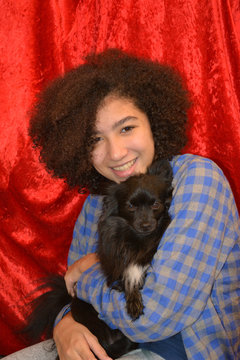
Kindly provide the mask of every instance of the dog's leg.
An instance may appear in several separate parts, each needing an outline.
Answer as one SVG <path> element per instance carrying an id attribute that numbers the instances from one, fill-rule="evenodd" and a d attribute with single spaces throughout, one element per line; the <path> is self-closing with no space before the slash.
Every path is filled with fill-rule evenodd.
<path id="1" fill-rule="evenodd" d="M 141 294 L 139 289 L 143 286 L 144 281 L 146 272 L 148 266 L 144 267 L 136 264 L 130 264 L 124 272 L 124 286 L 126 301 L 126 306 L 128 314 L 132 317 L 133 321 L 140 317 L 139 316 L 143 314 L 143 309 L 144 307 Z"/>
<path id="2" fill-rule="evenodd" d="M 126 299 L 126 308 L 128 313 L 131 317 L 134 320 L 138 319 L 141 314 L 142 316 L 144 307 L 141 294 L 138 288 L 134 288 L 130 293 L 126 291 L 125 293 Z"/>

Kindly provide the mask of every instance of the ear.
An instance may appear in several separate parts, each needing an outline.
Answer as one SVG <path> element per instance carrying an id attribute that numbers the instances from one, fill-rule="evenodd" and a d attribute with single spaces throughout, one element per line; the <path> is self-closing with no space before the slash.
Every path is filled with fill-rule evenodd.
<path id="1" fill-rule="evenodd" d="M 173 177 L 172 168 L 169 161 L 165 159 L 161 160 L 158 160 L 152 163 L 152 164 L 148 169 L 148 173 L 151 175 L 156 175 L 161 177 L 161 179 L 165 182 L 172 183 Z"/>
<path id="2" fill-rule="evenodd" d="M 166 199 L 165 197 L 165 202 L 164 202 L 167 209 L 169 209 L 172 199 L 172 197 L 173 187 L 170 185 L 167 190 Z"/>
<path id="3" fill-rule="evenodd" d="M 107 194 L 104 196 L 103 203 L 102 219 L 106 219 L 107 217 L 117 215 L 118 213 L 118 203 L 117 198 L 118 184 L 113 184 L 115 185 L 110 185 L 107 190 Z"/>

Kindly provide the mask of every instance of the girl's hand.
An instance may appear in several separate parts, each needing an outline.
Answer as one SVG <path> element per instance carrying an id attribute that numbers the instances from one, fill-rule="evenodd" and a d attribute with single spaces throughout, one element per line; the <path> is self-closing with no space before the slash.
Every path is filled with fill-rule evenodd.
<path id="1" fill-rule="evenodd" d="M 69 267 L 64 277 L 67 289 L 69 294 L 73 297 L 75 296 L 75 286 L 77 281 L 82 273 L 97 262 L 99 261 L 97 256 L 96 253 L 92 253 L 86 255 L 80 259 L 78 260 L 70 266 Z"/>
<path id="2" fill-rule="evenodd" d="M 57 349 L 60 360 L 96 360 L 95 354 L 101 360 L 111 360 L 106 353 L 99 343 L 97 339 L 86 327 L 81 324 L 76 322 L 72 317 L 71 313 L 69 313 L 55 326 L 53 336 Z"/>

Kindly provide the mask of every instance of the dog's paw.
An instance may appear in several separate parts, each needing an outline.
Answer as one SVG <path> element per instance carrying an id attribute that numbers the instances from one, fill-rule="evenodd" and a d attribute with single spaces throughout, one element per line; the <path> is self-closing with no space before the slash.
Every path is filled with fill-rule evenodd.
<path id="1" fill-rule="evenodd" d="M 126 300 L 126 305 L 127 311 L 131 318 L 134 320 L 138 319 L 143 313 L 144 305 L 143 305 L 141 293 L 139 291 L 135 291 L 132 293 L 127 295 Z"/>

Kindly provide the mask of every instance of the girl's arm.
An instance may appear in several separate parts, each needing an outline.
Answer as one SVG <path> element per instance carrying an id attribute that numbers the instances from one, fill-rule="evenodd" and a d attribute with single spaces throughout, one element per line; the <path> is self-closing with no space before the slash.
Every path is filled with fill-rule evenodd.
<path id="1" fill-rule="evenodd" d="M 75 261 L 72 265 L 69 266 L 64 278 L 65 280 L 67 289 L 69 294 L 73 297 L 77 294 L 75 288 L 77 281 L 82 273 L 97 262 L 99 261 L 96 253 L 91 253 L 84 256 L 80 259 Z"/>
<path id="2" fill-rule="evenodd" d="M 172 221 L 165 233 L 147 275 L 145 284 L 142 290 L 143 301 L 145 306 L 144 313 L 140 318 L 133 322 L 125 310 L 125 299 L 123 294 L 107 287 L 106 282 L 98 264 L 90 268 L 82 274 L 77 284 L 77 296 L 82 299 L 91 303 L 99 313 L 100 317 L 113 328 L 118 328 L 128 337 L 137 342 L 145 342 L 161 340 L 193 326 L 204 314 L 209 314 L 206 310 L 209 305 L 209 313 L 213 313 L 211 298 L 216 279 L 218 279 L 217 291 L 224 292 L 223 284 L 229 282 L 229 276 L 234 275 L 237 267 L 237 261 L 234 262 L 234 251 L 238 251 L 235 245 L 239 235 L 239 220 L 234 201 L 229 185 L 221 171 L 214 163 L 209 160 L 191 156 L 189 161 L 181 162 L 175 177 L 173 202 L 170 209 Z M 230 264 L 226 264 L 226 279 L 222 279 L 224 272 L 220 273 L 225 262 L 232 260 Z M 212 315 L 211 324 L 217 328 L 219 319 Z M 209 327 L 204 327 L 202 331 L 207 332 Z M 231 273 L 227 273 L 227 269 L 231 269 Z"/>

